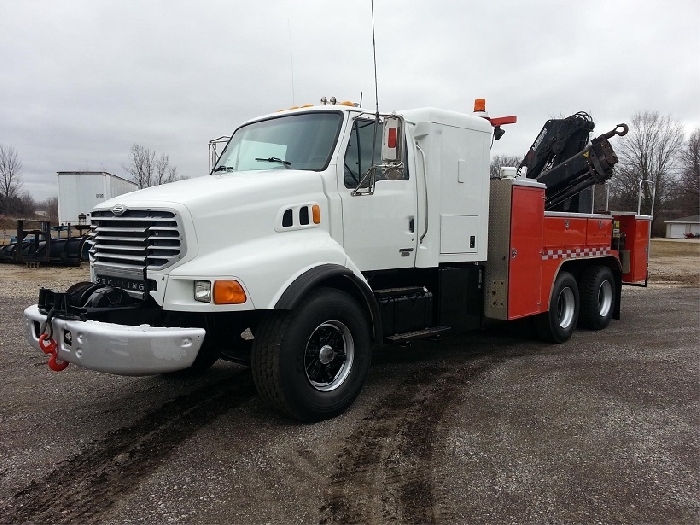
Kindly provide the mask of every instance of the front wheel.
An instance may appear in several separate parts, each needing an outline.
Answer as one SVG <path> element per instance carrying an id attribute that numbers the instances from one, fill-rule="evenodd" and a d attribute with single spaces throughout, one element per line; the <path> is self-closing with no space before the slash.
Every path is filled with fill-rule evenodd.
<path id="1" fill-rule="evenodd" d="M 575 278 L 569 272 L 561 271 L 554 282 L 548 311 L 536 316 L 536 324 L 539 335 L 543 340 L 554 343 L 563 343 L 569 339 L 575 329 L 579 313 L 579 293 Z"/>
<path id="2" fill-rule="evenodd" d="M 371 345 L 368 322 L 364 313 L 356 301 L 349 295 L 336 289 L 322 288 L 311 293 L 296 310 L 281 312 L 270 312 L 261 322 L 255 334 L 251 362 L 254 380 L 259 393 L 265 400 L 290 417 L 307 422 L 317 421 L 338 415 L 353 403 L 363 384 L 371 364 Z"/>

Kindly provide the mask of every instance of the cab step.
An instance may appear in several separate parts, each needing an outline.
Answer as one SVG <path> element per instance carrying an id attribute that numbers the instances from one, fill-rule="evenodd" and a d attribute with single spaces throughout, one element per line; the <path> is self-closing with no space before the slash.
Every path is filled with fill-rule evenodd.
<path id="1" fill-rule="evenodd" d="M 435 337 L 450 330 L 452 328 L 448 326 L 438 326 L 434 327 L 431 327 L 420 330 L 396 334 L 385 338 L 387 342 L 394 344 L 402 344 L 417 339 L 421 339 Z"/>

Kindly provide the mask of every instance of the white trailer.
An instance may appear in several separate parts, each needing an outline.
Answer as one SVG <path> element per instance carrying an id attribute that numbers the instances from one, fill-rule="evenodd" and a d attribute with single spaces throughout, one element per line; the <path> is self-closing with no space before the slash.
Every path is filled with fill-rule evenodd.
<path id="1" fill-rule="evenodd" d="M 95 206 L 105 201 L 123 194 L 134 191 L 138 188 L 136 184 L 120 177 L 106 172 L 71 171 L 57 171 L 59 192 L 58 197 L 58 218 L 60 224 L 77 224 L 81 214 L 86 216 L 86 220 L 89 225 L 92 210 Z"/>

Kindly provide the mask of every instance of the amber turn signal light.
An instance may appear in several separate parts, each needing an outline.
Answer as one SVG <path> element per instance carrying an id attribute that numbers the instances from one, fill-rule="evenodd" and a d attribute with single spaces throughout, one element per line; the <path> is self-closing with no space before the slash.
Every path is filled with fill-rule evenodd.
<path id="1" fill-rule="evenodd" d="M 239 282 L 234 280 L 218 280 L 214 282 L 213 297 L 213 302 L 216 304 L 241 304 L 246 302 L 246 294 Z"/>

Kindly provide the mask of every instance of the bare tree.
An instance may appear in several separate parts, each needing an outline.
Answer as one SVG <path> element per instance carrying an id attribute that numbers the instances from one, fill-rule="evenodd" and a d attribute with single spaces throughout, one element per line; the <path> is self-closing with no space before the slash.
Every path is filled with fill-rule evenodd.
<path id="1" fill-rule="evenodd" d="M 11 146 L 5 146 L 0 144 L 0 194 L 3 198 L 5 206 L 5 212 L 9 213 L 9 209 L 12 199 L 19 197 L 22 184 L 21 174 L 22 164 L 18 157 L 15 149 Z"/>
<path id="2" fill-rule="evenodd" d="M 490 171 L 490 175 L 493 179 L 500 176 L 500 167 L 518 167 L 522 159 L 518 157 L 512 156 L 496 155 L 491 160 Z"/>
<path id="3" fill-rule="evenodd" d="M 19 196 L 19 201 L 20 205 L 21 213 L 27 216 L 32 216 L 36 213 L 37 204 L 33 197 L 32 197 L 28 191 L 23 191 Z"/>
<path id="4" fill-rule="evenodd" d="M 678 202 L 682 212 L 685 215 L 696 215 L 700 214 L 700 128 L 696 128 L 685 143 L 680 156 L 681 171 L 677 187 Z"/>
<path id="5" fill-rule="evenodd" d="M 133 144 L 130 151 L 129 164 L 122 166 L 130 175 L 132 181 L 136 183 L 140 189 L 146 187 L 155 186 L 176 181 L 181 179 L 177 172 L 177 168 L 169 165 L 169 156 L 165 154 L 157 156 L 156 152 L 137 144 Z"/>
<path id="6" fill-rule="evenodd" d="M 47 214 L 48 219 L 53 222 L 57 222 L 58 218 L 58 197 L 51 197 L 38 205 L 45 209 Z"/>
<path id="7" fill-rule="evenodd" d="M 624 209 L 636 209 L 641 184 L 642 198 L 642 213 L 649 213 L 653 207 L 655 219 L 661 214 L 672 197 L 680 151 L 683 144 L 684 135 L 682 124 L 668 116 L 662 116 L 656 111 L 640 111 L 631 117 L 629 133 L 618 141 L 615 147 L 619 160 L 615 175 L 611 181 L 612 191 L 615 205 Z"/>

